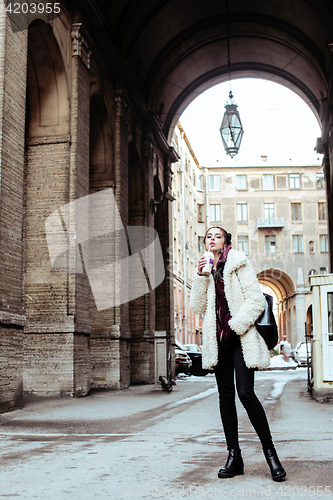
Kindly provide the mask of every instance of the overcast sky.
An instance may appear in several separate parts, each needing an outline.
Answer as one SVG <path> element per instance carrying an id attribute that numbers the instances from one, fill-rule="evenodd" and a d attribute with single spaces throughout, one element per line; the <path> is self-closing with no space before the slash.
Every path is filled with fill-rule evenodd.
<path id="1" fill-rule="evenodd" d="M 321 136 L 320 126 L 312 111 L 306 102 L 289 89 L 270 81 L 255 79 L 239 79 L 231 82 L 234 101 L 238 107 L 244 130 L 244 134 L 239 153 L 232 159 L 225 153 L 219 131 L 229 91 L 229 82 L 218 85 L 201 94 L 189 105 L 180 118 L 181 123 L 201 166 L 209 167 L 216 166 L 249 166 L 264 165 L 260 156 L 267 156 L 267 166 L 280 165 L 322 165 L 322 155 L 318 155 L 314 150 L 317 137 Z"/>

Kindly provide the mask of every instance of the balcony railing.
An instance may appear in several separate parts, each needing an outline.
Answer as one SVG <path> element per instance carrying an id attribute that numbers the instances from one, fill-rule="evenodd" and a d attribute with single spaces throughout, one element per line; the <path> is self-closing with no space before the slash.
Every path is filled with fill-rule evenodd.
<path id="1" fill-rule="evenodd" d="M 284 217 L 271 217 L 267 218 L 263 217 L 259 217 L 258 219 L 257 217 L 257 229 L 260 228 L 283 228 L 284 226 Z"/>

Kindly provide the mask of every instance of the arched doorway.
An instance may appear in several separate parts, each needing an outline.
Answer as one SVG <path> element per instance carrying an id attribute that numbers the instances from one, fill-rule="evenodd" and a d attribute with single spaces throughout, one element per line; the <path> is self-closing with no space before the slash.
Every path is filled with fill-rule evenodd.
<path id="1" fill-rule="evenodd" d="M 296 287 L 292 278 L 285 272 L 279 269 L 270 268 L 260 271 L 257 275 L 259 283 L 268 287 L 271 289 L 276 297 L 277 305 L 277 310 L 279 333 L 279 340 L 288 340 L 292 346 L 296 345 L 298 337 L 302 333 L 304 329 L 302 325 L 305 319 L 305 309 L 303 312 L 303 304 L 296 295 Z M 300 318 L 302 318 L 301 322 L 302 332 L 299 331 Z"/>

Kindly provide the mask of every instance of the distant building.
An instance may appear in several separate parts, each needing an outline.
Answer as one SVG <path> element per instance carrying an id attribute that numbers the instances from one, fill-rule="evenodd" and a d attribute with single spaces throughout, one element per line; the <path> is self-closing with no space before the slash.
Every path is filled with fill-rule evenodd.
<path id="1" fill-rule="evenodd" d="M 275 293 L 277 300 L 277 311 L 280 339 L 287 340 L 293 345 L 304 339 L 305 322 L 309 331 L 312 327 L 312 298 L 309 285 L 309 275 L 328 273 L 329 261 L 326 196 L 324 178 L 322 167 L 315 166 L 297 167 L 268 167 L 264 165 L 256 167 L 212 168 L 208 170 L 208 211 L 209 227 L 215 224 L 224 226 L 233 236 L 233 247 L 245 252 L 253 264 L 260 283 L 269 287 Z"/>
<path id="2" fill-rule="evenodd" d="M 173 165 L 172 193 L 176 200 L 173 204 L 173 250 L 174 260 L 173 265 L 174 275 L 174 315 L 175 337 L 183 343 L 195 343 L 200 345 L 201 319 L 199 315 L 194 313 L 189 307 L 189 297 L 193 272 L 202 249 L 202 241 L 206 230 L 205 171 L 199 164 L 181 124 L 178 122 L 173 135 L 172 145 L 179 155 L 179 161 Z"/>
<path id="3" fill-rule="evenodd" d="M 317 166 L 295 167 L 278 166 L 269 167 L 264 164 L 256 167 L 220 167 L 203 169 L 199 164 L 183 129 L 179 123 L 174 132 L 174 140 L 180 159 L 174 166 L 172 190 L 175 198 L 173 218 L 174 254 L 174 271 L 175 337 L 185 343 L 200 343 L 201 318 L 189 309 L 188 305 L 192 276 L 196 264 L 203 251 L 203 239 L 207 226 L 220 225 L 232 234 L 232 244 L 234 248 L 244 251 L 254 265 L 260 284 L 275 296 L 275 310 L 278 321 L 280 340 L 287 340 L 294 346 L 304 338 L 305 328 L 310 332 L 312 328 L 312 297 L 309 285 L 309 275 L 328 273 L 329 259 L 326 194 L 323 169 Z"/>

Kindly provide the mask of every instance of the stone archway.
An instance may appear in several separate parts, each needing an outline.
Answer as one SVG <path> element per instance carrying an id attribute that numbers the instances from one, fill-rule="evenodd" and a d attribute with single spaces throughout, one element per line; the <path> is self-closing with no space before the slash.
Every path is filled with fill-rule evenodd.
<path id="1" fill-rule="evenodd" d="M 179 117 L 190 102 L 205 90 L 228 79 L 227 46 L 227 19 L 225 2 L 214 2 L 208 5 L 198 2 L 194 3 L 189 0 L 160 2 L 153 7 L 148 0 L 144 0 L 138 5 L 126 0 L 118 9 L 109 8 L 102 11 L 112 24 L 111 32 L 116 48 L 135 74 L 138 88 L 148 106 L 157 116 L 155 133 L 163 133 L 171 145 L 173 131 Z M 247 2 L 243 0 L 229 3 L 228 12 L 232 78 L 254 77 L 273 80 L 291 89 L 309 105 L 322 126 L 322 136 L 317 145 L 317 152 L 325 154 L 325 169 L 329 212 L 332 213 L 333 165 L 333 147 L 328 139 L 332 121 L 333 75 L 333 8 L 329 0 L 296 0 L 291 3 L 286 0 Z M 333 235 L 333 218 L 329 216 L 330 235 Z"/>
<path id="2" fill-rule="evenodd" d="M 257 275 L 259 283 L 267 286 L 273 291 L 277 298 L 279 337 L 280 340 L 288 340 L 294 347 L 298 341 L 304 337 L 304 323 L 307 317 L 306 308 L 306 293 L 298 288 L 289 274 L 279 269 L 270 268 L 260 271 Z"/>

